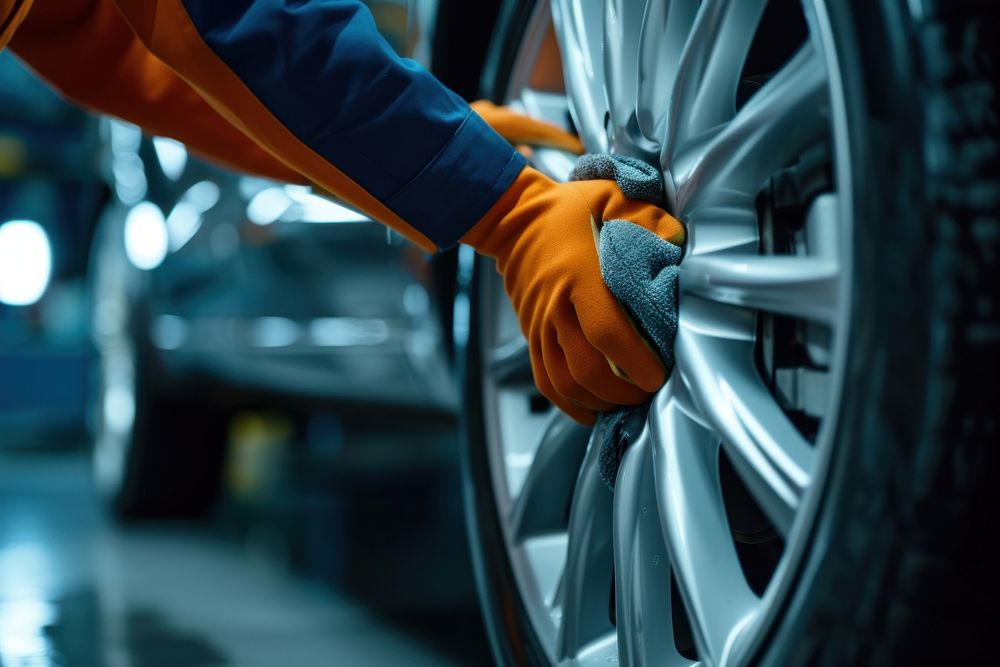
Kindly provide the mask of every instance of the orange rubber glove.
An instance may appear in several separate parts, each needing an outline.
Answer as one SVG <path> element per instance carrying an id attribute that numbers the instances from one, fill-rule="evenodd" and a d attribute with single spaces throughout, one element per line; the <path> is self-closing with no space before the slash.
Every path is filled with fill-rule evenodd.
<path id="1" fill-rule="evenodd" d="M 577 154 L 582 154 L 584 150 L 579 138 L 548 122 L 538 120 L 516 112 L 507 107 L 499 106 L 487 100 L 480 100 L 470 103 L 471 108 L 512 145 L 525 145 L 556 148 Z"/>
<path id="2" fill-rule="evenodd" d="M 666 381 L 662 362 L 605 285 L 601 275 L 595 235 L 605 220 L 622 219 L 639 225 L 680 246 L 686 237 L 682 224 L 657 206 L 626 198 L 612 180 L 600 180 L 557 183 L 528 166 L 482 219 L 461 240 L 495 259 L 529 345 L 534 377 L 540 392 L 574 419 L 587 425 L 595 420 L 595 412 L 642 403 Z"/>

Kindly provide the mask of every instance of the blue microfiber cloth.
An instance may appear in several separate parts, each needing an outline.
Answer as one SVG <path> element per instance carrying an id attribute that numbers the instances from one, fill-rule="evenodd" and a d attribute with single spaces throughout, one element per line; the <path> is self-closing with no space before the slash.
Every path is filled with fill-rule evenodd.
<path id="1" fill-rule="evenodd" d="M 599 234 L 599 254 L 602 277 L 609 289 L 623 305 L 660 355 L 668 371 L 674 366 L 673 343 L 677 326 L 677 284 L 681 249 L 644 228 L 624 220 L 614 220 L 605 223 Z"/>
<path id="2" fill-rule="evenodd" d="M 673 343 L 677 327 L 677 283 L 681 249 L 642 227 L 624 220 L 612 220 L 604 223 L 599 232 L 598 248 L 602 277 L 606 285 L 631 316 L 640 330 L 659 353 L 669 374 L 674 364 Z M 656 169 L 638 159 L 617 155 L 589 154 L 581 157 L 570 175 L 570 180 L 614 179 L 625 196 L 659 205 L 664 202 L 664 189 L 661 175 Z M 627 444 L 639 434 L 648 406 L 635 406 L 601 414 L 595 425 L 595 442 L 601 442 L 599 469 L 604 483 L 613 491 L 621 457 Z"/>
<path id="3" fill-rule="evenodd" d="M 652 166 L 639 159 L 622 155 L 598 154 L 585 154 L 579 158 L 569 177 L 570 181 L 593 180 L 615 180 L 623 193 L 631 199 L 641 200 L 661 206 L 664 201 L 664 187 L 661 174 Z"/>

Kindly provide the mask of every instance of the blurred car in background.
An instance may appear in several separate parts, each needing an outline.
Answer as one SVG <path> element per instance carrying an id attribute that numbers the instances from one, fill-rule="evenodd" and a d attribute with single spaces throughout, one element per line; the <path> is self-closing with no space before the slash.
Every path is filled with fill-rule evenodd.
<path id="1" fill-rule="evenodd" d="M 103 171 L 113 194 L 96 228 L 92 259 L 93 336 L 99 355 L 93 415 L 95 480 L 117 514 L 129 517 L 202 514 L 218 494 L 230 418 L 240 407 L 322 405 L 398 419 L 454 419 L 458 397 L 449 358 L 454 256 L 449 253 L 435 262 L 359 213 L 312 192 L 309 187 L 283 184 L 229 172 L 201 161 L 176 140 L 144 136 L 139 128 L 115 119 L 102 122 Z M 431 65 L 437 37 L 453 49 L 457 32 L 466 44 L 478 33 L 489 34 L 495 2 L 476 9 L 478 28 L 460 30 L 463 16 L 473 16 L 461 3 L 429 1 L 370 1 L 379 30 L 398 51 Z M 476 89 L 479 69 L 462 60 L 446 57 L 438 75 L 458 88 Z M 485 55 L 485 39 L 474 47 Z"/>
<path id="2" fill-rule="evenodd" d="M 110 120 L 104 128 L 115 195 L 97 229 L 93 261 L 93 334 L 99 353 L 95 458 L 96 479 L 118 512 L 128 515 L 191 513 L 203 510 L 215 496 L 229 418 L 235 406 L 256 402 L 281 403 L 282 398 L 398 412 L 452 413 L 456 400 L 435 305 L 427 288 L 425 259 L 409 245 L 391 242 L 382 226 L 302 187 L 231 174 L 190 157 L 181 143 L 143 136 L 136 127 Z"/>

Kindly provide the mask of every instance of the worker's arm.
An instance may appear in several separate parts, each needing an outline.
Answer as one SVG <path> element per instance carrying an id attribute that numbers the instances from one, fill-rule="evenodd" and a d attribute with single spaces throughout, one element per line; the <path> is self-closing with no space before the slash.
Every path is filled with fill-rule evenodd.
<path id="1" fill-rule="evenodd" d="M 310 180 L 430 250 L 452 245 L 483 216 L 515 179 L 525 160 L 462 101 L 419 65 L 398 57 L 377 31 L 370 13 L 362 3 L 352 0 L 291 2 L 266 0 L 114 0 L 128 24 L 150 51 L 186 80 L 225 117 L 263 147 Z M 36 0 L 37 6 L 63 0 Z"/>
<path id="2" fill-rule="evenodd" d="M 603 283 L 591 228 L 609 219 L 628 219 L 680 244 L 684 235 L 679 223 L 657 207 L 627 200 L 611 180 L 558 185 L 525 165 L 524 158 L 463 102 L 418 65 L 396 56 L 377 32 L 367 7 L 351 0 L 113 0 L 144 47 L 186 81 L 227 120 L 293 170 L 430 250 L 463 240 L 496 259 L 530 345 L 536 383 L 549 398 L 579 421 L 592 421 L 595 411 L 641 402 L 664 381 L 664 369 Z M 35 0 L 36 8 L 58 5 L 66 0 Z"/>
<path id="3" fill-rule="evenodd" d="M 150 132 L 179 139 L 195 152 L 241 170 L 282 180 L 303 181 L 299 174 L 256 144 L 213 109 L 189 84 L 153 55 L 137 37 L 110 0 L 38 0 L 16 32 L 10 46 L 20 58 L 64 95 L 82 106 L 134 122 Z"/>

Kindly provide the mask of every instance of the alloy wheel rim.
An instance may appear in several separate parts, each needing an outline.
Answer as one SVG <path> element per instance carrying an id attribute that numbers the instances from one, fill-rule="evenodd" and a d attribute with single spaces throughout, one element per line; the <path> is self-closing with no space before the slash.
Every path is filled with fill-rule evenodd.
<path id="1" fill-rule="evenodd" d="M 736 105 L 743 68 L 767 0 L 670 0 L 666 2 L 556 0 L 540 4 L 529 25 L 509 88 L 510 104 L 559 123 L 569 111 L 588 151 L 630 154 L 661 165 L 672 212 L 687 225 L 689 237 L 681 267 L 679 322 L 675 345 L 676 369 L 652 403 L 646 428 L 624 454 L 613 496 L 598 478 L 598 448 L 587 446 L 588 431 L 540 405 L 532 393 L 526 347 L 497 278 L 483 280 L 484 406 L 487 445 L 500 517 L 514 575 L 530 621 L 554 664 L 598 664 L 621 657 L 634 665 L 744 664 L 759 647 L 793 585 L 816 518 L 835 435 L 849 320 L 851 222 L 850 177 L 844 106 L 833 44 L 822 0 L 802 2 L 808 33 L 805 43 L 744 102 Z M 812 196 L 791 246 L 775 243 L 760 207 L 761 189 L 819 145 L 827 147 L 834 185 Z M 537 60 L 553 33 L 559 45 L 567 93 L 537 89 Z M 751 543 L 761 534 L 781 548 L 763 585 L 747 567 Z M 779 362 L 789 325 L 806 336 L 807 359 L 797 366 Z M 555 151 L 535 150 L 536 166 L 564 179 L 573 159 Z M 755 509 L 749 524 L 767 523 L 761 532 L 741 530 L 734 494 Z"/>

